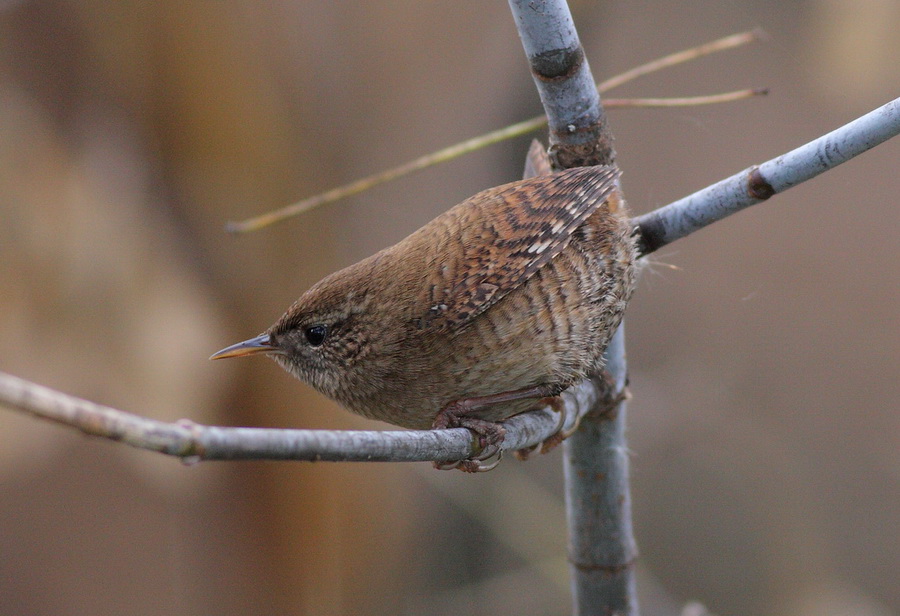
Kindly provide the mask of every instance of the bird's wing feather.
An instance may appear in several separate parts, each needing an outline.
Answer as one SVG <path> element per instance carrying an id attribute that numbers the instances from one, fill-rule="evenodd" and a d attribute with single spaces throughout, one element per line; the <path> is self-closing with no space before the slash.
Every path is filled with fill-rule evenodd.
<path id="1" fill-rule="evenodd" d="M 428 314 L 420 321 L 423 326 L 455 329 L 461 327 L 482 313 L 531 277 L 535 272 L 566 248 L 574 231 L 604 203 L 615 190 L 619 171 L 614 166 L 597 166 L 572 169 L 548 176 L 543 176 L 490 189 L 472 197 L 447 213 L 449 217 L 447 231 L 456 233 L 463 247 L 457 262 L 440 264 L 447 277 L 438 285 L 432 285 L 432 301 Z"/>

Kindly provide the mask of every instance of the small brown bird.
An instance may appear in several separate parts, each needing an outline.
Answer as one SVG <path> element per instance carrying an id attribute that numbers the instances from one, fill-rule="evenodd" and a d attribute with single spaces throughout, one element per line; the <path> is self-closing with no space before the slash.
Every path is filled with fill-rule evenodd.
<path id="1" fill-rule="evenodd" d="M 300 297 L 274 325 L 261 335 L 219 351 L 211 359 L 266 353 L 297 378 L 363 416 L 414 429 L 467 427 L 481 435 L 482 457 L 496 452 L 505 432 L 497 422 L 536 407 L 602 367 L 602 355 L 623 314 L 635 284 L 635 245 L 627 214 L 616 184 L 619 173 L 614 166 L 579 167 L 482 191 L 444 213 L 398 243 L 321 280 Z M 454 465 L 469 472 L 484 469 L 477 459 Z"/>

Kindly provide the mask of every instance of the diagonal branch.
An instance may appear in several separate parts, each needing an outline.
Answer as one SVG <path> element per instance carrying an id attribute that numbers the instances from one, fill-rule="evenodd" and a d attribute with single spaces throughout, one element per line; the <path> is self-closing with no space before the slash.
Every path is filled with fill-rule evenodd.
<path id="1" fill-rule="evenodd" d="M 757 166 L 752 167 L 677 201 L 634 219 L 640 235 L 640 253 L 645 255 L 706 226 L 802 183 L 863 153 L 900 133 L 900 97 L 839 128 L 800 147 Z"/>

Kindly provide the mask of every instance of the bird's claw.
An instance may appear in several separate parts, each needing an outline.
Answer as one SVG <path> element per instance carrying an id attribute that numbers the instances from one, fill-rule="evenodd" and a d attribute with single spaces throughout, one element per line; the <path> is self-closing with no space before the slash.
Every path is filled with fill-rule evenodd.
<path id="1" fill-rule="evenodd" d="M 465 473 L 485 472 L 495 469 L 502 459 L 502 450 L 500 446 L 505 436 L 506 429 L 498 423 L 460 414 L 453 403 L 444 408 L 438 415 L 433 423 L 433 429 L 441 429 L 461 427 L 467 428 L 477 435 L 481 449 L 477 455 L 463 460 L 446 462 L 433 462 L 434 467 L 439 470 L 448 470 L 459 469 Z M 496 460 L 487 465 L 482 462 L 496 457 Z"/>
<path id="2" fill-rule="evenodd" d="M 492 470 L 498 466 L 503 457 L 503 451 L 498 447 L 495 453 L 489 456 L 484 457 L 472 458 L 456 461 L 446 462 L 433 462 L 434 468 L 441 470 L 452 470 L 457 469 L 464 472 L 473 473 L 487 472 Z M 488 464 L 482 463 L 494 455 L 497 456 L 495 460 Z"/>

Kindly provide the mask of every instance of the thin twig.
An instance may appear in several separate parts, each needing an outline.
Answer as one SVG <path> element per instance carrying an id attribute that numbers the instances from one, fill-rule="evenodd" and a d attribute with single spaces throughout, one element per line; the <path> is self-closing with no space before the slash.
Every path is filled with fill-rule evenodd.
<path id="1" fill-rule="evenodd" d="M 437 164 L 442 163 L 500 142 L 539 130 L 547 125 L 547 115 L 541 115 L 453 145 L 420 157 L 391 169 L 373 174 L 347 184 L 310 197 L 270 212 L 238 222 L 234 221 L 226 223 L 226 231 L 236 234 L 252 232 L 318 207 L 361 193 L 374 187 Z M 598 91 L 602 93 L 644 75 L 707 55 L 749 43 L 760 38 L 760 30 L 732 35 L 691 49 L 677 52 L 652 61 L 597 84 Z M 680 106 L 675 101 L 688 101 L 680 105 L 691 105 L 727 102 L 748 97 L 730 93 L 705 97 L 670 99 L 664 98 L 607 100 L 605 106 L 609 108 L 634 107 L 661 107 Z"/>
<path id="2" fill-rule="evenodd" d="M 643 98 L 615 99 L 604 99 L 604 108 L 646 108 L 651 107 L 660 108 L 696 106 L 738 101 L 758 96 L 764 96 L 770 92 L 766 87 L 756 89 L 746 89 L 724 93 L 689 97 Z"/>
<path id="3" fill-rule="evenodd" d="M 705 44 L 697 47 L 677 52 L 649 62 L 599 83 L 598 90 L 602 93 L 608 91 L 625 83 L 654 72 L 718 52 L 738 47 L 763 38 L 765 36 L 761 28 L 750 31 L 731 35 Z"/>
<path id="4" fill-rule="evenodd" d="M 239 222 L 230 222 L 226 224 L 226 231 L 233 233 L 244 233 L 254 231 L 320 206 L 363 192 L 374 187 L 436 164 L 445 162 L 501 141 L 533 132 L 546 125 L 546 117 L 542 115 L 459 143 L 415 159 L 397 167 L 370 175 L 359 180 L 300 201 L 280 209 Z"/>
<path id="5" fill-rule="evenodd" d="M 541 115 L 459 143 L 415 159 L 397 167 L 370 175 L 350 183 L 319 194 L 274 211 L 239 222 L 228 222 L 225 227 L 228 232 L 237 234 L 255 231 L 323 205 L 333 203 L 412 173 L 456 158 L 502 141 L 531 133 L 547 126 L 547 116 Z M 607 99 L 603 105 L 608 108 L 659 108 L 693 106 L 730 102 L 767 94 L 768 89 L 747 89 L 724 93 L 691 97 Z"/>

